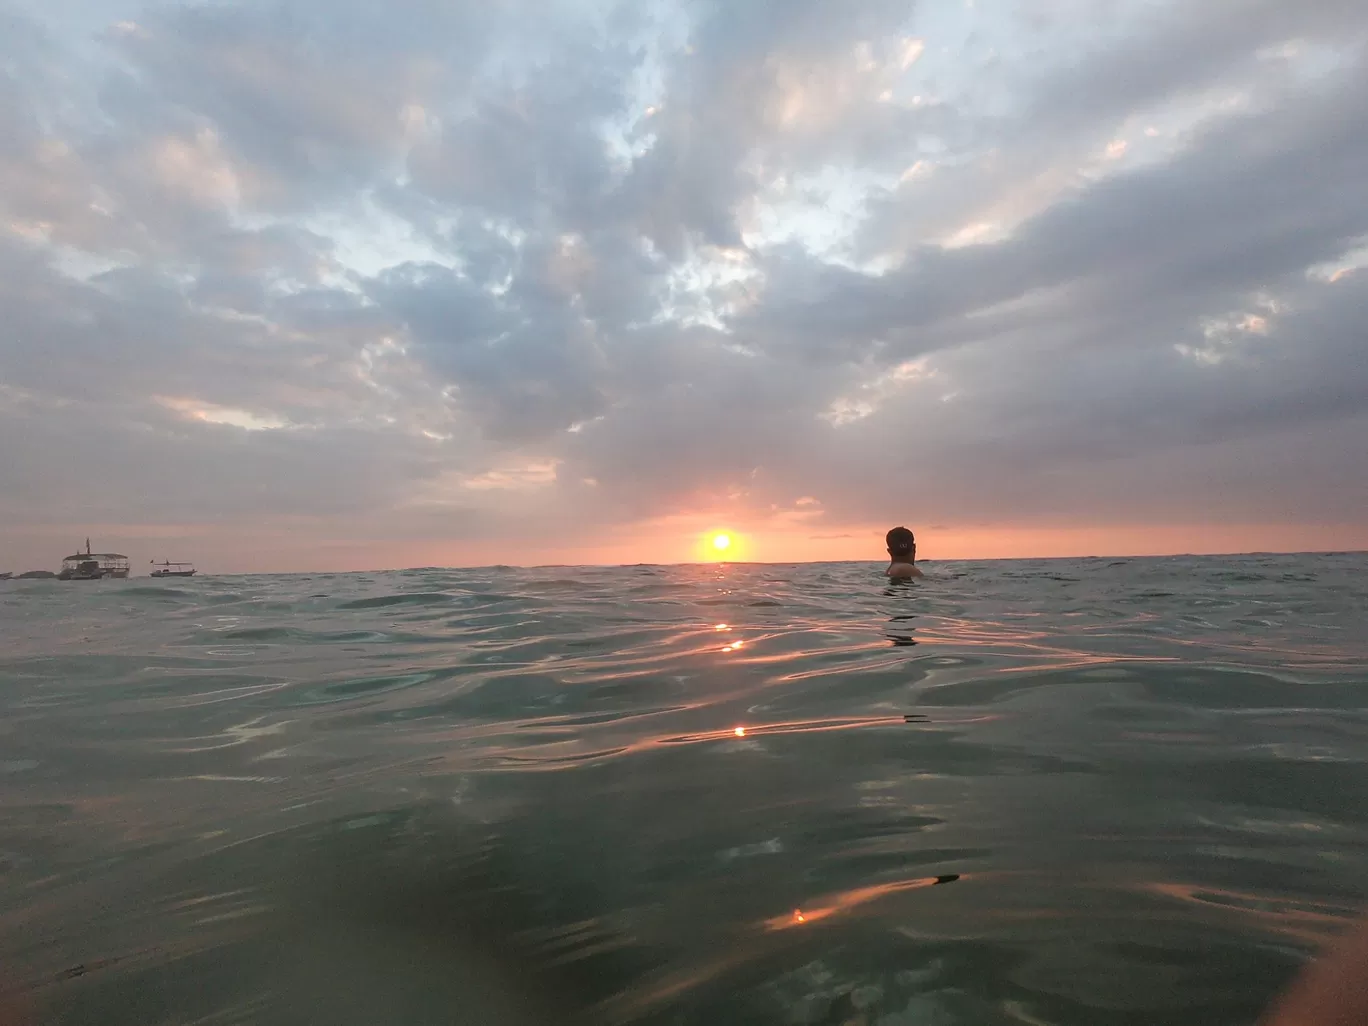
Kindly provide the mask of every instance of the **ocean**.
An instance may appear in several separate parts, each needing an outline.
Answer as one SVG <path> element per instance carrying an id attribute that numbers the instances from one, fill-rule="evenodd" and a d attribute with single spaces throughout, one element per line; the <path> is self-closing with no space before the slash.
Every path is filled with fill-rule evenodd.
<path id="1" fill-rule="evenodd" d="M 1368 555 L 1332 554 L 926 563 L 926 580 L 890 586 L 878 564 L 488 569 L 83 582 L 0 582 L 0 1004 L 17 1022 L 115 1024 L 590 1023 L 920 1026 L 1250 1023 L 1306 957 L 1368 902 Z"/>

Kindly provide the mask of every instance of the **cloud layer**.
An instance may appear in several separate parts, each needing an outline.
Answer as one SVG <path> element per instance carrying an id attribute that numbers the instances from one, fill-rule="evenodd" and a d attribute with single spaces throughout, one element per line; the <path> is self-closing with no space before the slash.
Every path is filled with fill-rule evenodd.
<path id="1" fill-rule="evenodd" d="M 435 0 L 258 0 L 196 4 L 0 2 L 0 564 L 18 563 L 95 531 L 120 546 L 191 553 L 217 569 L 689 558 L 697 531 L 727 525 L 762 559 L 867 554 L 869 530 L 905 520 L 950 551 L 969 533 L 1114 528 L 1143 551 L 1145 530 L 1192 528 L 1216 548 L 1222 526 L 1332 547 L 1368 542 L 1368 14 L 1356 0 L 1185 3 L 971 0 L 960 7 L 865 0 L 448 3 Z"/>

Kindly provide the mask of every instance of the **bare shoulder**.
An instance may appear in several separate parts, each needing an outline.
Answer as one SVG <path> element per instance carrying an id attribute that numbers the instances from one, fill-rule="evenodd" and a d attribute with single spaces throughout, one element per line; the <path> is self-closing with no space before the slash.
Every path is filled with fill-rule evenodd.
<path id="1" fill-rule="evenodd" d="M 922 571 L 913 564 L 901 563 L 896 563 L 889 566 L 885 572 L 888 577 L 896 579 L 902 579 L 921 578 L 925 576 Z"/>

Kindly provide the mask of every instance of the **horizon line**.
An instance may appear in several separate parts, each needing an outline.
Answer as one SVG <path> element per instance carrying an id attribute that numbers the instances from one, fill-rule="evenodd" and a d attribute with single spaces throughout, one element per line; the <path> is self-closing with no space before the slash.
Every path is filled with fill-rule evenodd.
<path id="1" fill-rule="evenodd" d="M 627 569 L 634 568 L 719 567 L 736 566 L 807 566 L 865 564 L 880 565 L 886 561 L 882 558 L 863 560 L 746 561 L 740 560 L 690 561 L 667 563 L 576 563 L 435 565 L 369 568 L 345 570 L 252 571 L 200 572 L 197 577 L 341 575 L 375 573 L 394 573 L 445 570 Z M 1254 550 L 1234 552 L 1185 552 L 1130 554 L 1119 553 L 1078 556 L 1040 556 L 978 557 L 943 559 L 930 558 L 917 560 L 918 564 L 946 564 L 1021 562 L 1055 562 L 1100 560 L 1211 559 L 1256 556 L 1303 556 L 1368 555 L 1368 549 L 1326 549 L 1322 550 Z M 142 580 L 142 577 L 131 577 L 127 580 Z"/>

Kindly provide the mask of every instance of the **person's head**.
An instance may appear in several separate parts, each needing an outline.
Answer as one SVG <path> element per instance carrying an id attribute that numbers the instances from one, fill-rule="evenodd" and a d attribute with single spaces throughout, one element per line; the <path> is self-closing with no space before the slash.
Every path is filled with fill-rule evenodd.
<path id="1" fill-rule="evenodd" d="M 898 526 L 889 531 L 886 536 L 887 552 L 894 562 L 915 562 L 916 546 L 913 532 L 905 527 Z"/>

